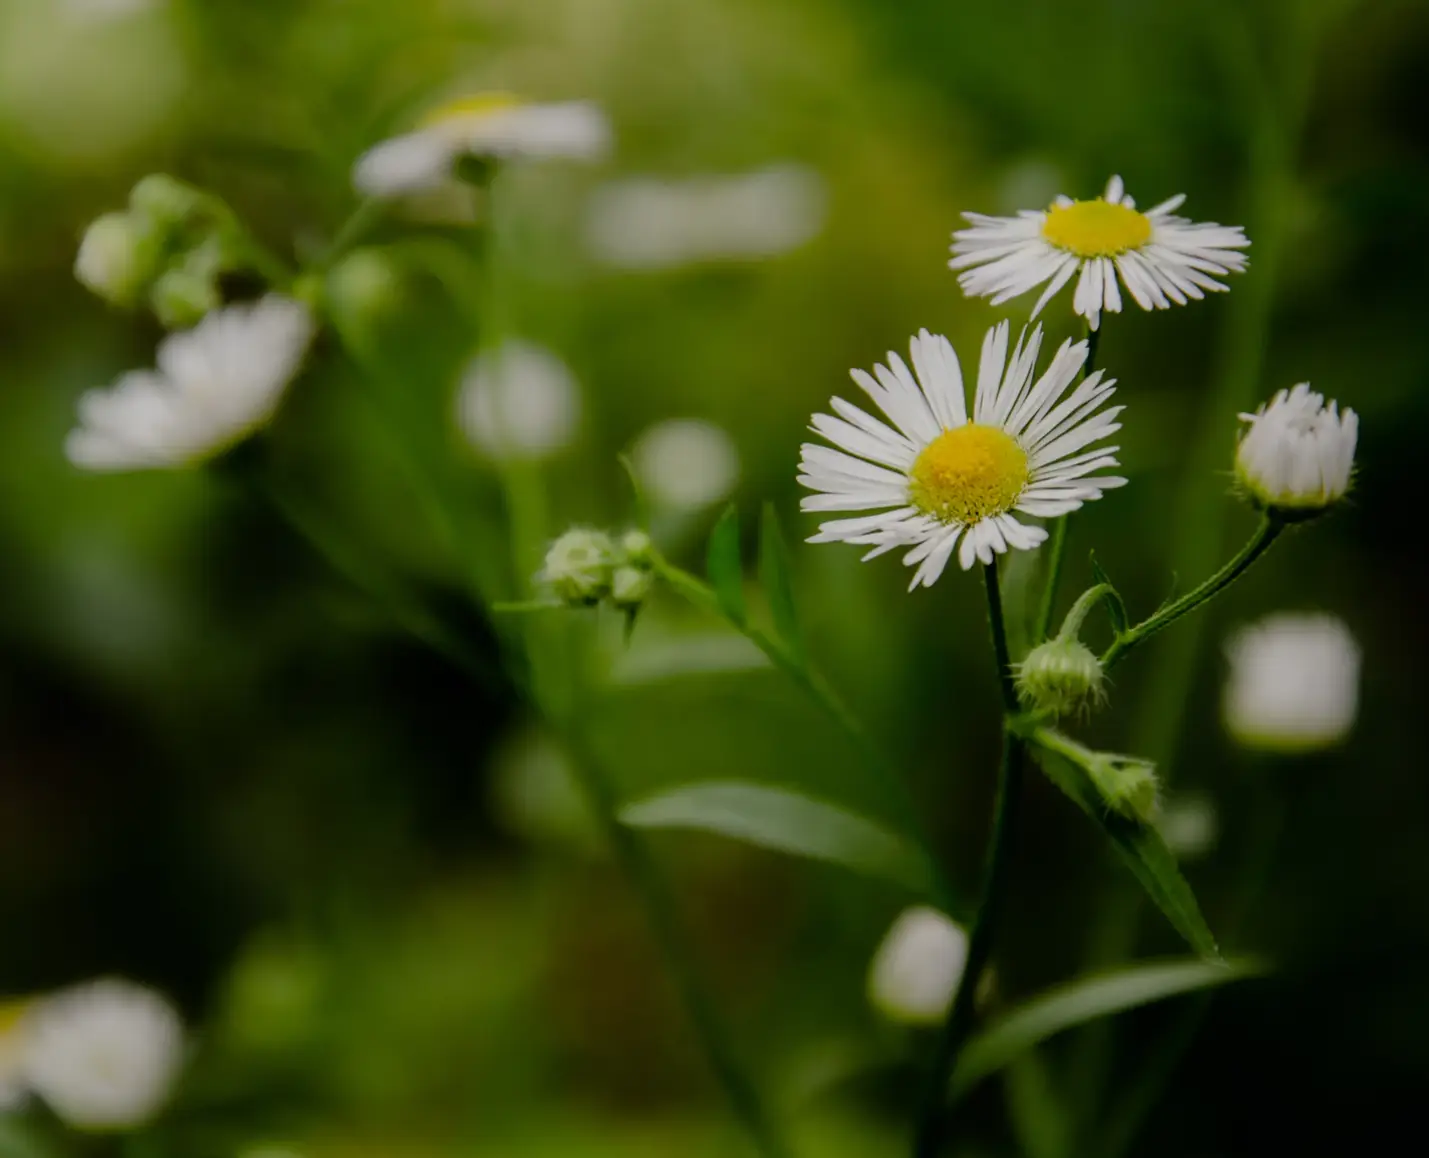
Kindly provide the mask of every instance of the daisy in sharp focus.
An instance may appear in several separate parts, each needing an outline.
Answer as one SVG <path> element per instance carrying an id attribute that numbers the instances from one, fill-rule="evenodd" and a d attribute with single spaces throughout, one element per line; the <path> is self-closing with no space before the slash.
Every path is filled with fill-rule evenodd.
<path id="1" fill-rule="evenodd" d="M 910 545 L 904 563 L 918 566 L 909 589 L 934 584 L 956 549 L 964 571 L 977 559 L 986 564 L 1010 548 L 1033 549 L 1048 536 L 1043 528 L 1018 521 L 1013 512 L 1043 518 L 1063 516 L 1126 480 L 1094 473 L 1117 465 L 1116 446 L 1096 445 L 1119 429 L 1119 407 L 1103 408 L 1115 384 L 1095 371 L 1066 393 L 1087 359 L 1087 342 L 1064 342 L 1041 377 L 1033 380 L 1043 335 L 1039 325 L 1020 339 L 1008 358 L 1009 326 L 1006 321 L 989 330 L 983 342 L 973 413 L 969 420 L 960 365 L 948 339 L 922 331 L 911 341 L 912 371 L 895 352 L 871 374 L 855 369 L 850 373 L 894 425 L 884 423 L 837 397 L 830 402 L 838 417 L 816 413 L 810 427 L 838 448 L 804 444 L 798 481 L 816 493 L 801 500 L 803 511 L 874 511 L 878 513 L 824 522 L 811 542 L 845 541 L 874 547 L 865 558 Z"/>
<path id="2" fill-rule="evenodd" d="M 79 400 L 79 424 L 68 436 L 64 449 L 73 465 L 96 472 L 191 466 L 230 447 L 265 424 L 274 413 L 288 384 L 297 373 L 315 328 L 310 313 L 299 301 L 272 293 L 255 303 L 230 306 L 212 313 L 192 329 L 168 335 L 157 349 L 157 370 L 128 371 L 107 389 L 87 391 Z"/>
<path id="3" fill-rule="evenodd" d="M 987 296 L 997 306 L 1041 285 L 1046 285 L 1032 312 L 1033 318 L 1075 275 L 1079 274 L 1072 307 L 1096 330 L 1102 309 L 1120 313 L 1122 302 L 1118 281 L 1143 310 L 1162 309 L 1229 288 L 1216 277 L 1245 271 L 1247 259 L 1242 250 L 1250 245 L 1241 227 L 1195 222 L 1173 214 L 1185 199 L 1179 194 L 1144 212 L 1138 211 L 1119 176 L 1112 176 L 1102 197 L 1080 202 L 1059 195 L 1046 211 L 1022 210 L 1015 218 L 964 213 L 973 226 L 954 232 L 950 268 L 960 272 L 959 283 L 969 296 Z"/>
<path id="4" fill-rule="evenodd" d="M 553 158 L 594 159 L 605 153 L 610 145 L 610 126 L 603 112 L 591 102 L 529 103 L 505 93 L 483 93 L 453 101 L 430 112 L 414 130 L 378 143 L 359 158 L 352 174 L 355 186 L 370 197 L 389 198 L 441 191 L 454 180 L 458 163 L 464 158 L 500 160 Z"/>

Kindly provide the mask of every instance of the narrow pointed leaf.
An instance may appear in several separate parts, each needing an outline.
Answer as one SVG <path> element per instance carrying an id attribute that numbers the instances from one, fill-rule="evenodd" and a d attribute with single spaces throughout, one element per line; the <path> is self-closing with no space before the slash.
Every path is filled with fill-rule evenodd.
<path id="1" fill-rule="evenodd" d="M 1123 862 L 1164 915 L 1197 953 L 1208 959 L 1217 960 L 1220 955 L 1214 938 L 1202 915 L 1193 892 L 1181 873 L 1174 856 L 1153 827 L 1110 811 L 1083 769 L 1061 754 L 1049 751 L 1034 742 L 1031 747 L 1034 757 L 1050 779 L 1100 827 Z"/>
<path id="2" fill-rule="evenodd" d="M 1187 958 L 1143 962 L 1070 982 L 1048 989 L 999 1017 L 967 1042 L 952 1080 L 952 1092 L 959 1095 L 1046 1039 L 1082 1024 L 1168 998 L 1266 974 L 1270 971 L 1264 962 L 1253 958 L 1216 962 Z"/>
<path id="3" fill-rule="evenodd" d="M 621 821 L 635 827 L 707 831 L 766 848 L 842 866 L 860 874 L 898 884 L 926 898 L 937 894 L 936 875 L 931 859 L 918 842 L 837 805 L 794 792 L 739 780 L 690 784 L 627 805 L 620 813 Z"/>
<path id="4" fill-rule="evenodd" d="M 742 625 L 747 620 L 743 592 L 743 568 L 740 553 L 740 534 L 737 508 L 732 504 L 722 513 L 708 540 L 707 566 L 708 576 L 721 610 L 734 623 Z"/>
<path id="5" fill-rule="evenodd" d="M 789 554 L 773 504 L 764 504 L 761 521 L 759 569 L 761 583 L 765 591 L 776 635 L 799 665 L 803 666 L 805 655 L 803 641 L 798 620 L 790 573 Z"/>

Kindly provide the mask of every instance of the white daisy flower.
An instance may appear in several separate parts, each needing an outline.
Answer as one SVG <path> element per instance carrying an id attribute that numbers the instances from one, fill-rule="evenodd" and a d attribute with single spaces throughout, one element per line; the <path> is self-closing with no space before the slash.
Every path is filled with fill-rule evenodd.
<path id="1" fill-rule="evenodd" d="M 1280 613 L 1235 633 L 1226 646 L 1231 668 L 1224 696 L 1224 718 L 1228 731 L 1242 745 L 1256 749 L 1292 753 L 1318 750 L 1336 744 L 1348 734 L 1357 716 L 1361 650 L 1344 622 L 1330 615 Z"/>
<path id="2" fill-rule="evenodd" d="M 497 351 L 480 354 L 464 372 L 458 394 L 458 418 L 461 429 L 474 448 L 495 460 L 544 458 L 570 444 L 579 422 L 581 403 L 579 388 L 571 371 L 553 352 L 523 341 L 508 340 Z"/>
<path id="3" fill-rule="evenodd" d="M 996 306 L 1046 283 L 1033 311 L 1034 318 L 1054 295 L 1079 273 L 1072 308 L 1096 329 L 1102 309 L 1119 313 L 1122 307 L 1118 278 L 1141 309 L 1165 309 L 1228 288 L 1215 277 L 1245 270 L 1248 259 L 1240 251 L 1250 244 L 1241 227 L 1195 222 L 1173 214 L 1185 199 L 1179 194 L 1143 213 L 1137 210 L 1120 177 L 1113 176 L 1101 198 L 1079 202 L 1059 195 L 1046 211 L 1022 210 L 1016 218 L 965 213 L 973 227 L 954 232 L 950 268 L 960 271 L 959 283 L 968 295 L 989 297 Z"/>
<path id="4" fill-rule="evenodd" d="M 1309 383 L 1300 383 L 1288 391 L 1281 390 L 1255 413 L 1239 415 L 1249 425 L 1239 441 L 1236 456 L 1236 479 L 1254 503 L 1286 519 L 1307 518 L 1324 510 L 1344 496 L 1350 486 L 1358 431 L 1358 417 L 1351 408 L 1340 413 L 1334 400 L 1325 407 L 1323 396 L 1310 390 Z"/>
<path id="5" fill-rule="evenodd" d="M 916 906 L 903 911 L 891 926 L 872 959 L 868 980 L 870 1002 L 892 1020 L 910 1024 L 936 1024 L 945 1016 L 951 1004 L 966 963 L 969 939 L 963 929 L 942 913 L 927 906 Z"/>
<path id="6" fill-rule="evenodd" d="M 596 159 L 609 150 L 611 131 L 604 113 L 591 102 L 527 103 L 505 93 L 488 93 L 468 97 L 437 108 L 413 131 L 382 141 L 360 157 L 352 174 L 355 186 L 370 197 L 388 198 L 442 190 L 453 180 L 457 163 L 464 157 L 498 160 L 555 158 Z"/>
<path id="7" fill-rule="evenodd" d="M 137 1127 L 153 1117 L 169 1095 L 184 1053 L 183 1025 L 177 1012 L 163 996 L 145 987 L 108 977 L 40 998 L 26 1014 L 23 1025 L 22 1067 L 26 1083 L 67 1125 L 84 1130 L 122 1130 Z"/>
<path id="8" fill-rule="evenodd" d="M 895 352 L 871 374 L 853 369 L 852 376 L 893 423 L 891 427 L 837 397 L 830 402 L 838 417 L 816 414 L 810 427 L 839 449 L 804 444 L 798 481 L 817 493 L 802 499 L 803 511 L 874 511 L 878 513 L 823 523 L 811 542 L 845 541 L 874 547 L 865 558 L 911 544 L 904 563 L 917 566 L 910 589 L 935 583 L 960 542 L 959 563 L 966 571 L 977 559 L 986 564 L 1011 547 L 1033 549 L 1048 536 L 1043 527 L 1021 523 L 1012 512 L 1048 519 L 1065 515 L 1126 480 L 1093 473 L 1117 465 L 1115 446 L 1093 445 L 1117 431 L 1120 406 L 1102 409 L 1115 385 L 1096 370 L 1066 394 L 1087 360 L 1087 342 L 1064 342 L 1039 380 L 1032 380 L 1043 337 L 1040 325 L 1022 336 L 1008 358 L 1009 326 L 1005 321 L 989 330 L 984 340 L 972 416 L 969 420 L 959 362 L 948 339 L 923 331 L 911 341 L 912 372 Z"/>
<path id="9" fill-rule="evenodd" d="M 126 372 L 109 389 L 88 391 L 79 401 L 79 425 L 67 436 L 66 453 L 74 465 L 99 472 L 189 466 L 218 453 L 265 424 L 275 411 L 285 388 L 296 374 L 314 330 L 308 309 L 295 300 L 271 294 L 256 303 L 231 306 L 210 314 L 192 329 L 170 335 L 158 346 L 157 369 Z"/>

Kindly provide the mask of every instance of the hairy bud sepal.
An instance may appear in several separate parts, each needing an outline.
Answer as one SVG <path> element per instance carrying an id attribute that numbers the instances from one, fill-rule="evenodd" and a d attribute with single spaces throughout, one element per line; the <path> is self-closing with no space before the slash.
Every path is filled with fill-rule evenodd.
<path id="1" fill-rule="evenodd" d="M 1126 819 L 1145 824 L 1153 820 L 1157 811 L 1159 796 L 1159 787 L 1153 763 L 1131 756 L 1099 752 L 1092 754 L 1085 766 L 1086 770 L 1102 799 L 1110 810 Z"/>
<path id="2" fill-rule="evenodd" d="M 1017 667 L 1016 684 L 1019 699 L 1028 710 L 1056 717 L 1085 712 L 1105 698 L 1102 666 L 1096 656 L 1078 640 L 1058 638 L 1034 647 Z"/>

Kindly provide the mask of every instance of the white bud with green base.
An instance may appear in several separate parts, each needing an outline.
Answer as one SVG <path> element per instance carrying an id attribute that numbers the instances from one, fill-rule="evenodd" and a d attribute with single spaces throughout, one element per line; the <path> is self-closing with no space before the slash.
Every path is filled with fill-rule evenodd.
<path id="1" fill-rule="evenodd" d="M 127 308 L 137 304 L 144 290 L 158 273 L 160 253 L 151 233 L 128 213 L 112 212 L 97 218 L 86 230 L 77 255 L 74 268 L 76 278 L 99 297 L 114 305 Z"/>
<path id="2" fill-rule="evenodd" d="M 548 550 L 539 579 L 561 601 L 572 606 L 592 606 L 610 594 L 618 560 L 618 553 L 608 534 L 594 528 L 573 528 L 560 536 Z"/>

